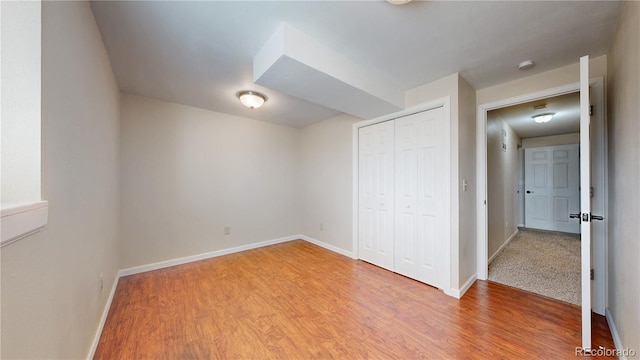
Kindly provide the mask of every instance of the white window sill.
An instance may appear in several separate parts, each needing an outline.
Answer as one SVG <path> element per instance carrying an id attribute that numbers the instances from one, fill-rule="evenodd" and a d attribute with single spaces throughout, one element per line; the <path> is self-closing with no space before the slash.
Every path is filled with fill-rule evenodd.
<path id="1" fill-rule="evenodd" d="M 48 220 L 48 201 L 41 201 L 40 202 L 13 204 L 2 204 L 2 208 L 0 211 L 1 221 L 0 230 L 1 235 L 0 248 L 9 244 L 26 237 L 38 231 L 46 225 Z"/>

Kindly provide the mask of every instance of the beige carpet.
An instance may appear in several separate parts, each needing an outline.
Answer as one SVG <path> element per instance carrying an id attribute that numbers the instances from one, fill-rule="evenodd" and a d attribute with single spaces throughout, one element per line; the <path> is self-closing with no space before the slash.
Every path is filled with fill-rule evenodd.
<path id="1" fill-rule="evenodd" d="M 491 263 L 489 267 L 489 280 L 536 293 L 573 304 L 580 305 L 580 235 L 522 229 L 518 234 Z"/>

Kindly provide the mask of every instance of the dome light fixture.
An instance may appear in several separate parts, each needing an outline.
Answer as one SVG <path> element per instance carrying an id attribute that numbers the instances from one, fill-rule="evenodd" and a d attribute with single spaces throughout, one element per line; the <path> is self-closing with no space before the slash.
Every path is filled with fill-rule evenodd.
<path id="1" fill-rule="evenodd" d="M 389 4 L 396 5 L 403 5 L 408 3 L 412 0 L 386 0 Z"/>
<path id="2" fill-rule="evenodd" d="M 535 65 L 534 61 L 530 60 L 527 60 L 522 62 L 518 65 L 518 69 L 522 71 L 525 71 L 530 69 L 534 67 Z"/>
<path id="3" fill-rule="evenodd" d="M 532 116 L 533 120 L 537 123 L 545 123 L 551 120 L 555 113 L 543 113 L 545 114 L 540 114 Z"/>
<path id="4" fill-rule="evenodd" d="M 239 99 L 242 104 L 248 108 L 255 109 L 260 107 L 267 101 L 267 97 L 263 94 L 255 91 L 243 90 L 244 91 L 239 91 L 236 95 Z"/>

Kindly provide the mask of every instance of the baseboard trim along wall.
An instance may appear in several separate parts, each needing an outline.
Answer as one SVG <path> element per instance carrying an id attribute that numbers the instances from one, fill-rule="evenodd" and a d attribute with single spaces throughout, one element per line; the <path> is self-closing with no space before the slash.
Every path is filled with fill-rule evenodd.
<path id="1" fill-rule="evenodd" d="M 127 268 L 119 270 L 113 283 L 111 291 L 104 309 L 95 335 L 86 359 L 93 359 L 113 300 L 119 279 L 122 277 L 136 274 L 165 268 L 197 261 L 221 256 L 262 247 L 300 239 L 347 257 L 353 258 L 352 252 L 339 248 L 335 246 L 301 234 L 281 238 L 225 249 L 184 257 L 150 264 Z"/>
<path id="2" fill-rule="evenodd" d="M 304 235 L 298 235 L 300 239 L 304 240 L 308 242 L 326 249 L 342 255 L 353 259 L 354 257 L 352 252 L 339 248 L 335 246 Z"/>
<path id="3" fill-rule="evenodd" d="M 447 294 L 456 298 L 459 299 L 463 296 L 474 283 L 477 279 L 477 274 L 473 274 L 463 285 L 460 289 L 451 288 L 450 290 Z"/>
<path id="4" fill-rule="evenodd" d="M 610 329 L 611 334 L 614 342 L 615 348 L 619 350 L 623 350 L 624 348 L 612 315 L 609 308 L 605 308 L 605 316 Z M 627 360 L 627 358 L 624 354 L 620 354 L 619 359 L 622 360 Z"/>
<path id="5" fill-rule="evenodd" d="M 119 271 L 119 276 L 126 276 L 160 269 L 188 263 L 244 251 L 281 243 L 299 239 L 301 235 L 294 235 L 281 238 L 259 242 L 241 246 L 204 253 L 180 258 L 144 265 L 123 269 Z"/>
<path id="6" fill-rule="evenodd" d="M 516 229 L 516 230 L 490 258 L 489 257 L 488 264 L 490 264 L 504 249 L 515 237 L 519 232 L 519 229 Z"/>
<path id="7" fill-rule="evenodd" d="M 93 359 L 96 350 L 104 327 L 115 293 L 120 277 L 119 273 L 117 273 L 115 278 L 108 298 L 102 313 L 98 327 L 87 356 L 87 359 Z"/>

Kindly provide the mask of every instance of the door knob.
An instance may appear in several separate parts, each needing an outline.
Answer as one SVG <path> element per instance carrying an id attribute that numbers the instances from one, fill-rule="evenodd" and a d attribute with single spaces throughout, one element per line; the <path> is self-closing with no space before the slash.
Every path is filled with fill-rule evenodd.
<path id="1" fill-rule="evenodd" d="M 574 214 L 569 214 L 570 219 L 571 218 L 575 218 L 579 219 L 580 222 L 584 221 L 587 222 L 591 220 L 597 220 L 601 221 L 605 219 L 603 218 L 605 217 L 591 214 L 586 214 L 576 213 Z"/>
<path id="2" fill-rule="evenodd" d="M 600 221 L 604 220 L 603 216 L 599 216 L 591 214 L 591 219 L 594 220 L 600 220 Z"/>
<path id="3" fill-rule="evenodd" d="M 526 193 L 529 194 L 534 192 L 532 191 L 527 190 Z"/>
<path id="4" fill-rule="evenodd" d="M 575 213 L 571 214 L 570 212 L 569 217 L 570 218 L 575 218 L 579 220 L 579 223 L 581 223 L 581 213 Z"/>

